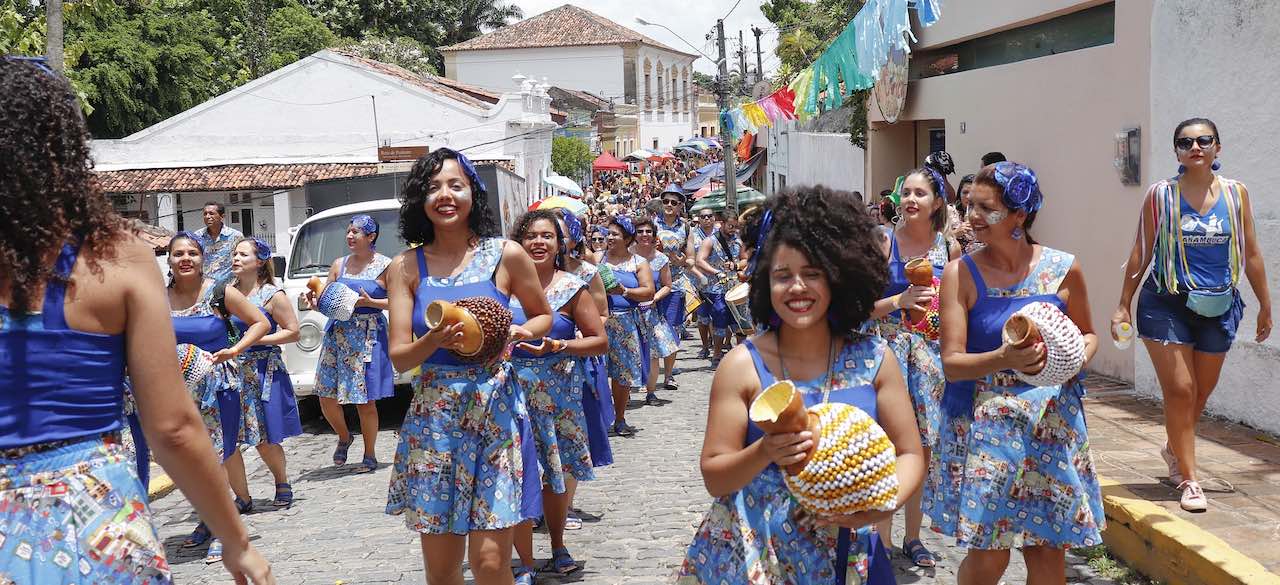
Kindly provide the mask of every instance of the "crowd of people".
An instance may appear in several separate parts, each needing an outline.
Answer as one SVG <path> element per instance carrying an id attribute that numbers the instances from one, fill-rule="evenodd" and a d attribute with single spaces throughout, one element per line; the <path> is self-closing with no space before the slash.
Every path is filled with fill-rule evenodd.
<path id="1" fill-rule="evenodd" d="M 1014 345 L 1000 333 L 1014 311 L 1041 302 L 1065 314 L 1083 336 L 1085 364 L 1097 350 L 1083 268 L 1072 254 L 1036 243 L 1031 232 L 1047 195 L 1031 167 L 1006 160 L 989 161 L 953 190 L 951 157 L 935 152 L 872 208 L 856 194 L 819 187 L 791 187 L 740 215 L 703 207 L 691 218 L 685 161 L 668 162 L 633 190 L 606 182 L 593 189 L 592 211 L 530 210 L 507 235 L 499 233 L 483 182 L 464 154 L 442 147 L 416 161 L 404 185 L 398 230 L 411 248 L 393 258 L 376 253 L 382 226 L 366 215 L 350 218 L 347 256 L 334 260 L 327 277 L 359 293 L 351 318 L 329 322 L 316 382 L 325 418 L 338 434 L 332 463 L 344 466 L 353 440 L 341 407 L 357 404 L 364 446 L 358 471 L 376 470 L 377 401 L 391 394 L 394 371 L 417 371 L 411 404 L 399 432 L 385 509 L 419 535 L 428 584 L 461 584 L 464 558 L 477 583 L 533 583 L 533 525 L 546 524 L 554 554 L 544 569 L 568 575 L 581 569 L 565 541 L 577 488 L 614 460 L 609 439 L 639 433 L 625 418 L 633 392 L 659 406 L 659 390 L 675 390 L 674 355 L 689 343 L 714 369 L 700 468 L 712 502 L 677 573 L 679 583 L 891 583 L 891 510 L 818 517 L 788 495 L 784 469 L 803 460 L 819 438 L 809 432 L 765 434 L 748 416 L 753 400 L 776 380 L 794 382 L 808 407 L 828 402 L 854 405 L 877 421 L 891 443 L 907 537 L 898 549 L 919 566 L 936 561 L 918 538 L 924 517 L 968 552 L 958 571 L 960 584 L 996 584 L 1017 548 L 1026 560 L 1029 584 L 1064 583 L 1066 548 L 1099 543 L 1105 519 L 1090 454 L 1081 378 L 1043 387 L 1024 381 L 1047 366 L 1046 344 Z M 203 546 L 241 582 L 275 582 L 238 516 L 252 508 L 241 449 L 254 446 L 275 479 L 274 507 L 293 504 L 282 442 L 302 431 L 279 347 L 298 339 L 297 315 L 270 272 L 270 247 L 260 239 L 228 236 L 216 205 L 205 208 L 209 230 L 172 238 L 166 284 L 151 252 L 112 211 L 91 171 L 87 131 L 69 84 L 24 62 L 0 61 L 0 251 L 0 440 L 0 580 L 19 583 L 170 582 L 163 546 L 151 522 L 143 481 L 151 451 L 204 520 L 182 545 Z M 1187 510 L 1205 510 L 1194 462 L 1195 428 L 1244 309 L 1236 287 L 1244 273 L 1260 301 L 1257 340 L 1270 335 L 1270 304 L 1246 188 L 1216 173 L 1221 142 L 1213 122 L 1193 118 L 1173 132 L 1179 175 L 1150 188 L 1113 322 L 1119 332 L 1132 323 L 1147 344 L 1165 392 L 1169 443 L 1163 453 Z M 425 309 L 434 302 L 466 299 L 510 309 L 509 345 L 488 361 L 466 360 L 463 323 L 430 326 Z M 174 347 L 193 345 L 213 354 L 214 371 L 185 386 Z M 926 263 L 933 282 L 915 285 L 906 272 L 914 260 Z M 1136 323 L 1129 306 L 1148 265 L 1152 269 L 1139 294 Z M 120 439 L 125 426 L 136 428 L 132 451 Z M 698 337 L 683 338 L 690 319 Z"/>

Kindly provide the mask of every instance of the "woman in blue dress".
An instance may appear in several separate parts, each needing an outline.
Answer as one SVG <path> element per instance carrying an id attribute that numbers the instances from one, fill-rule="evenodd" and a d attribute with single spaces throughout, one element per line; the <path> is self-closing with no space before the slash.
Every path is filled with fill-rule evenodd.
<path id="1" fill-rule="evenodd" d="M 608 225 L 608 247 L 602 260 L 616 278 L 617 284 L 612 290 L 607 290 L 610 315 L 606 325 L 609 341 L 608 369 L 614 406 L 614 422 L 611 432 L 623 436 L 633 436 L 637 430 L 626 423 L 625 416 L 631 392 L 645 385 L 649 351 L 640 330 L 643 323 L 640 307 L 641 303 L 651 301 L 655 291 L 653 275 L 648 263 L 629 249 L 635 238 L 635 225 L 626 216 L 615 216 Z"/>
<path id="2" fill-rule="evenodd" d="M 864 512 L 852 515 L 820 517 L 803 510 L 787 490 L 782 467 L 801 461 L 816 439 L 809 431 L 766 436 L 747 417 L 753 399 L 776 380 L 787 379 L 796 384 L 808 406 L 829 401 L 855 405 L 876 419 L 896 448 L 896 471 L 900 484 L 899 502 L 904 502 L 920 487 L 925 466 L 910 400 L 896 361 L 880 337 L 855 331 L 868 317 L 886 282 L 886 271 L 874 225 L 851 195 L 817 187 L 786 191 L 766 201 L 762 225 L 773 225 L 757 238 L 756 267 L 751 279 L 751 303 L 754 320 L 767 328 L 730 351 L 714 377 L 700 466 L 708 492 L 716 499 L 696 534 L 676 578 L 679 584 L 894 584 L 893 570 L 873 524 L 891 516 L 892 512 Z"/>
<path id="3" fill-rule="evenodd" d="M 379 224 L 368 215 L 353 216 L 346 234 L 346 242 L 351 254 L 333 261 L 327 282 L 340 282 L 360 294 L 353 316 L 345 321 L 330 320 L 327 325 L 316 372 L 316 391 L 325 419 L 338 435 L 338 442 L 333 455 L 334 466 L 345 465 L 353 438 L 348 429 L 342 405 L 355 404 L 359 416 L 364 452 L 359 471 L 372 473 L 377 467 L 375 448 L 379 423 L 376 401 L 394 395 L 394 372 L 388 356 L 387 320 L 383 313 L 388 308 L 386 270 L 392 259 L 375 252 L 380 229 Z M 307 297 L 314 307 L 314 293 L 308 291 Z"/>
<path id="4" fill-rule="evenodd" d="M 641 332 L 650 351 L 645 402 L 649 407 L 662 405 L 656 394 L 660 364 L 665 388 L 674 390 L 673 371 L 679 348 L 679 342 L 676 332 L 669 324 L 661 308 L 673 292 L 672 263 L 667 255 L 660 251 L 661 244 L 656 237 L 657 227 L 652 219 L 642 218 L 636 222 L 636 239 L 632 250 L 648 262 L 653 275 L 656 291 L 652 302 L 640 303 L 643 322 Z"/>
<path id="5" fill-rule="evenodd" d="M 227 493 L 224 472 L 209 454 L 212 447 L 198 413 L 183 388 L 162 280 L 151 245 L 138 238 L 112 209 L 91 169 L 89 134 L 70 84 L 37 61 L 0 59 L 0 193 L 0 389 L 0 576 L 0 582 L 23 584 L 166 584 L 172 582 L 164 547 L 153 524 L 146 489 L 121 438 L 125 375 L 128 368 L 142 430 L 165 470 L 227 546 L 223 561 L 232 576 L 261 585 L 275 582 L 268 564 L 252 545 Z"/>
<path id="6" fill-rule="evenodd" d="M 236 289 L 261 310 L 272 330 L 240 357 L 241 385 L 241 407 L 240 428 L 236 439 L 240 445 L 255 447 L 274 478 L 275 491 L 273 506 L 287 508 L 292 505 L 293 495 L 288 479 L 282 440 L 302 433 L 296 398 L 288 372 L 282 360 L 281 345 L 296 342 L 299 336 L 299 326 L 296 312 L 289 302 L 284 290 L 276 286 L 269 243 L 255 237 L 247 237 L 235 243 L 232 253 L 231 268 Z M 233 492 L 244 501 L 251 501 L 242 454 L 238 449 L 225 462 Z M 248 330 L 248 324 L 236 317 L 233 322 L 242 334 Z"/>
<path id="7" fill-rule="evenodd" d="M 242 410 L 240 394 L 241 380 L 239 357 L 268 332 L 270 327 L 266 317 L 242 294 L 233 286 L 215 283 L 203 277 L 203 248 L 193 234 L 181 232 L 170 240 L 168 251 L 171 272 L 168 292 L 169 306 L 186 308 L 170 310 L 177 343 L 189 343 L 213 354 L 215 364 L 212 371 L 200 381 L 192 395 L 208 430 L 218 461 L 226 463 L 233 455 L 238 455 L 238 432 L 241 426 Z M 208 541 L 213 534 L 202 521 L 181 545 L 185 548 L 197 547 Z M 223 548 L 221 541 L 214 539 L 209 546 L 205 561 L 211 563 L 221 559 Z M 252 511 L 254 505 L 245 488 L 244 494 L 236 494 L 235 503 L 242 514 Z M 234 316 L 249 325 L 242 336 L 230 320 Z M 144 457 L 139 455 L 139 464 L 144 464 Z"/>
<path id="8" fill-rule="evenodd" d="M 937 438 L 944 379 L 937 335 L 937 321 L 927 325 L 936 333 L 931 337 L 920 330 L 909 327 L 910 311 L 926 312 L 936 296 L 934 286 L 910 285 L 904 270 L 906 263 L 916 259 L 926 259 L 932 266 L 934 278 L 939 280 L 949 259 L 960 255 L 959 247 L 948 240 L 945 182 L 932 168 L 918 168 L 907 173 L 900 192 L 899 221 L 885 244 L 889 268 L 889 284 L 872 313 L 881 336 L 888 342 L 904 375 L 916 414 L 926 461 Z M 920 540 L 922 516 L 922 491 L 904 507 L 905 525 L 902 553 L 917 566 L 930 567 L 935 563 L 933 556 Z M 883 537 L 890 537 L 892 521 L 879 528 Z"/>
<path id="9" fill-rule="evenodd" d="M 948 382 L 943 399 L 943 419 L 926 486 L 925 508 L 934 530 L 953 537 L 968 553 L 957 574 L 960 585 L 998 583 L 1007 566 L 1012 548 L 1021 549 L 1030 583 L 1064 583 L 1066 548 L 1099 544 L 1105 519 L 1090 453 L 1082 399 L 1085 387 L 1077 378 L 1062 386 L 1034 387 L 1022 381 L 1013 372 L 1038 373 L 1046 364 L 1043 342 L 1019 349 L 1002 342 L 1002 326 L 1015 311 L 1033 302 L 1047 302 L 1061 309 L 1084 335 L 1086 364 L 1097 349 L 1082 268 L 1072 255 L 1036 244 L 1028 232 L 1044 200 L 1036 177 L 1030 168 L 1007 161 L 984 167 L 971 188 L 969 220 L 984 248 L 947 265 L 941 282 L 942 358 Z"/>
<path id="10" fill-rule="evenodd" d="M 536 453 L 524 397 L 506 356 L 484 364 L 461 363 L 450 351 L 462 347 L 462 324 L 427 329 L 424 311 L 433 300 L 455 301 L 470 297 L 488 297 L 505 307 L 514 295 L 528 321 L 511 327 L 511 342 L 545 337 L 553 319 L 532 260 L 520 245 L 499 238 L 483 182 L 464 155 L 443 147 L 416 161 L 405 184 L 400 215 L 403 240 L 414 246 L 393 260 L 389 279 L 391 360 L 404 372 L 421 365 L 412 402 L 400 431 L 386 507 L 387 514 L 403 515 L 407 528 L 419 533 L 428 583 L 455 583 L 460 578 L 464 552 L 477 583 L 511 583 L 512 527 L 538 513 L 527 506 L 526 497 L 536 505 L 538 493 Z"/>
<path id="11" fill-rule="evenodd" d="M 660 195 L 662 212 L 653 218 L 660 235 L 664 232 L 669 232 L 676 237 L 670 239 L 673 245 L 662 244 L 662 250 L 671 262 L 671 271 L 672 291 L 658 307 L 671 327 L 677 334 L 677 339 L 683 339 L 683 335 L 686 316 L 686 291 L 694 290 L 685 271 L 691 266 L 696 255 L 689 252 L 690 224 L 684 219 L 686 195 L 681 187 L 674 183 L 667 186 Z"/>
<path id="12" fill-rule="evenodd" d="M 518 343 L 513 351 L 512 363 L 525 396 L 532 423 L 539 467 L 541 471 L 542 514 L 549 532 L 552 550 L 551 568 L 561 574 L 569 574 L 579 569 L 565 545 L 564 536 L 570 496 L 569 484 L 594 479 L 583 399 L 585 371 L 579 358 L 604 355 L 608 348 L 602 323 L 585 281 L 563 270 L 563 261 L 567 245 L 556 212 L 535 209 L 517 220 L 512 236 L 532 258 L 554 318 L 550 333 L 542 340 Z M 523 561 L 516 583 L 533 582 L 533 521 L 518 524 L 515 535 L 516 549 Z M 513 322 L 521 326 L 526 320 L 518 300 L 512 299 Z"/>

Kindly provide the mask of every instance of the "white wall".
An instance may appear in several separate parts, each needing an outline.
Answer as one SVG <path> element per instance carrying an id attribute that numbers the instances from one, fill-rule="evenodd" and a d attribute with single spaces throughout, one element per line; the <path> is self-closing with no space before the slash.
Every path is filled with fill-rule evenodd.
<path id="1" fill-rule="evenodd" d="M 588 91 L 606 98 L 614 97 L 621 103 L 624 91 L 623 48 L 618 45 L 601 45 L 541 48 L 452 51 L 445 53 L 445 74 L 448 78 L 494 91 L 508 91 L 512 75 L 520 74 L 540 80 L 545 77 L 558 87 Z"/>
<path id="2" fill-rule="evenodd" d="M 1178 122 L 1191 117 L 1208 117 L 1216 123 L 1223 138 L 1222 175 L 1244 182 L 1249 187 L 1257 235 L 1266 261 L 1269 288 L 1273 297 L 1280 288 L 1280 197 L 1274 190 L 1280 182 L 1280 166 L 1275 163 L 1280 154 L 1280 119 L 1274 101 L 1280 90 L 1280 70 L 1275 60 L 1280 51 L 1280 3 L 1259 1 L 1247 2 L 1206 3 L 1190 0 L 1160 0 L 1151 22 L 1151 131 L 1145 134 L 1144 174 L 1148 183 L 1175 174 L 1177 165 L 1172 149 L 1172 133 Z M 1275 336 L 1262 344 L 1254 343 L 1258 303 L 1249 284 L 1242 278 L 1241 290 L 1248 307 L 1208 410 L 1274 432 L 1280 432 L 1280 405 L 1275 374 L 1280 363 L 1280 344 Z M 1161 394 L 1146 352 L 1138 349 L 1136 383 L 1140 392 L 1157 396 Z"/>
<path id="3" fill-rule="evenodd" d="M 824 185 L 830 188 L 847 191 L 864 191 L 864 151 L 851 143 L 848 134 L 803 132 L 796 129 L 796 122 L 784 122 L 772 128 L 769 135 L 767 177 L 766 184 L 771 193 L 780 190 L 785 175 L 785 186 L 814 185 Z"/>

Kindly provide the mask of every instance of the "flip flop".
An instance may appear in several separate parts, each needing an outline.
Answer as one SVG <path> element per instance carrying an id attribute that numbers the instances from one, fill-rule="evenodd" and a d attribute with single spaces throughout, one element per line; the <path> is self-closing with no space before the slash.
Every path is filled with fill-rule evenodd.
<path id="1" fill-rule="evenodd" d="M 910 559 L 915 566 L 928 568 L 936 565 L 932 554 L 923 544 L 918 538 L 908 542 L 904 542 L 902 549 L 903 556 Z"/>
<path id="2" fill-rule="evenodd" d="M 213 564 L 219 562 L 223 559 L 223 547 L 221 541 L 215 538 L 212 542 L 204 559 L 205 564 Z"/>

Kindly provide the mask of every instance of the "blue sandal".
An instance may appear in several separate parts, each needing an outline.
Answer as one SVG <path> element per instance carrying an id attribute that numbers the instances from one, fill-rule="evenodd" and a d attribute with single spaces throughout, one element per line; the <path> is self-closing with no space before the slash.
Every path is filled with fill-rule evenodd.
<path id="1" fill-rule="evenodd" d="M 335 466 L 342 466 L 346 464 L 348 456 L 348 451 L 354 440 L 354 437 L 350 437 L 348 441 L 344 442 L 339 440 L 333 454 L 333 462 Z"/>
<path id="2" fill-rule="evenodd" d="M 201 546 L 212 537 L 212 533 L 205 523 L 201 521 L 189 536 L 182 543 L 182 548 L 193 548 Z"/>
<path id="3" fill-rule="evenodd" d="M 251 513 L 254 509 L 254 503 L 252 499 L 246 501 L 237 496 L 233 500 L 240 515 Z"/>
<path id="4" fill-rule="evenodd" d="M 362 460 L 358 473 L 371 473 L 377 470 L 378 464 L 376 457 L 370 456 L 365 456 Z"/>
<path id="5" fill-rule="evenodd" d="M 293 502 L 293 494 L 291 490 L 291 486 L 288 482 L 276 483 L 273 505 L 278 508 L 289 509 Z"/>
<path id="6" fill-rule="evenodd" d="M 223 559 L 223 547 L 221 541 L 215 538 L 212 542 L 204 559 L 205 564 L 213 564 L 219 562 Z"/>
<path id="7" fill-rule="evenodd" d="M 932 554 L 923 544 L 918 538 L 909 542 L 904 542 L 902 549 L 903 556 L 910 559 L 915 566 L 927 568 L 935 566 L 935 561 Z"/>
<path id="8" fill-rule="evenodd" d="M 567 548 L 554 548 L 551 564 L 554 571 L 561 575 L 568 575 L 582 569 L 571 556 Z"/>
<path id="9" fill-rule="evenodd" d="M 531 568 L 524 566 L 514 569 L 514 585 L 534 585 L 535 581 L 535 573 Z"/>

